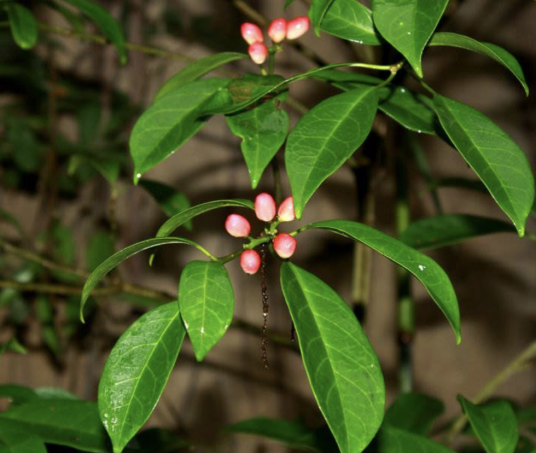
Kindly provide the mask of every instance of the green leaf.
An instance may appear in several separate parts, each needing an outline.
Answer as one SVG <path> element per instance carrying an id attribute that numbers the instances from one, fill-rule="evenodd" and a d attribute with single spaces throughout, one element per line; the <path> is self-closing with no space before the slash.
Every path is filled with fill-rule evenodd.
<path id="1" fill-rule="evenodd" d="M 61 388 L 49 387 L 41 387 L 35 389 L 35 393 L 38 397 L 42 399 L 65 400 L 81 400 L 77 396 Z"/>
<path id="2" fill-rule="evenodd" d="M 375 353 L 352 311 L 336 292 L 315 276 L 288 262 L 284 262 L 281 268 L 281 286 L 299 339 L 304 365 L 314 394 L 320 409 L 332 432 L 342 453 L 360 453 L 374 436 L 382 422 L 385 400 L 385 391 L 382 373 Z"/>
<path id="3" fill-rule="evenodd" d="M 456 148 L 486 186 L 493 197 L 501 208 L 513 222 L 516 227 L 520 237 L 524 236 L 526 220 L 534 201 L 534 180 L 529 163 L 524 153 L 512 139 L 500 128 L 482 113 L 460 102 L 436 94 L 434 101 L 434 107 L 439 118 L 441 124 Z"/>
<path id="4" fill-rule="evenodd" d="M 253 190 L 257 187 L 264 171 L 286 140 L 290 124 L 288 113 L 280 107 L 281 99 L 287 95 L 283 94 L 256 107 L 231 116 L 225 116 L 230 129 L 234 134 L 242 139 L 241 148 L 249 173 Z"/>
<path id="5" fill-rule="evenodd" d="M 366 451 L 368 453 L 442 453 L 455 453 L 454 451 L 442 445 L 432 441 L 422 436 L 386 425 L 382 427 L 377 437 L 371 445 Z"/>
<path id="6" fill-rule="evenodd" d="M 37 172 L 42 168 L 43 160 L 40 147 L 34 131 L 31 129 L 22 121 L 15 120 L 8 123 L 7 138 L 13 149 L 12 154 L 13 160 L 18 167 L 25 172 Z"/>
<path id="7" fill-rule="evenodd" d="M 229 79 L 211 78 L 190 83 L 162 98 L 145 111 L 136 123 L 130 138 L 130 147 L 131 155 L 135 165 L 135 183 L 139 180 L 142 174 L 149 170 L 167 158 L 201 129 L 206 120 L 199 118 L 202 114 L 202 108 L 212 98 L 229 84 Z"/>
<path id="8" fill-rule="evenodd" d="M 430 46 L 447 46 L 460 48 L 478 53 L 494 60 L 509 70 L 517 79 L 523 87 L 527 96 L 529 95 L 529 88 L 527 83 L 521 66 L 515 57 L 510 53 L 504 49 L 494 44 L 484 42 L 480 42 L 470 37 L 454 33 L 441 32 L 433 35 L 429 43 Z"/>
<path id="9" fill-rule="evenodd" d="M 13 38 L 19 47 L 26 50 L 33 48 L 36 45 L 38 37 L 38 25 L 36 20 L 31 11 L 20 3 L 10 2 L 5 5 Z"/>
<path id="10" fill-rule="evenodd" d="M 319 28 L 322 23 L 327 12 L 334 0 L 312 0 L 311 6 L 309 12 L 309 17 L 315 29 L 315 33 L 319 36 Z"/>
<path id="11" fill-rule="evenodd" d="M 120 56 L 120 60 L 122 64 L 126 64 L 127 60 L 127 52 L 123 33 L 119 25 L 113 17 L 103 8 L 98 4 L 89 0 L 64 0 L 80 10 L 93 21 L 116 48 Z"/>
<path id="12" fill-rule="evenodd" d="M 0 419 L 0 453 L 47 453 L 47 450 L 42 440 L 32 434 L 16 423 L 8 420 Z M 2 446 L 2 441 L 6 445 Z"/>
<path id="13" fill-rule="evenodd" d="M 18 353 L 22 354 L 26 354 L 26 350 L 16 338 L 11 338 L 4 343 L 0 345 L 0 356 L 2 356 L 5 352 L 9 351 Z"/>
<path id="14" fill-rule="evenodd" d="M 327 33 L 340 38 L 356 42 L 360 44 L 373 45 L 381 45 L 374 29 L 371 10 L 356 0 L 334 0 L 325 15 L 320 27 L 321 30 Z"/>
<path id="15" fill-rule="evenodd" d="M 191 207 L 190 202 L 184 194 L 167 185 L 157 181 L 147 180 L 142 180 L 140 183 L 141 187 L 147 191 L 158 204 L 164 213 L 169 217 L 179 214 Z M 192 230 L 192 222 L 187 222 L 185 226 L 186 230 Z"/>
<path id="16" fill-rule="evenodd" d="M 0 208 L 0 222 L 3 222 L 11 224 L 18 232 L 22 239 L 26 237 L 26 235 L 21 225 L 17 219 L 9 213 L 6 211 Z"/>
<path id="17" fill-rule="evenodd" d="M 112 441 L 114 453 L 120 453 L 136 433 L 145 423 L 152 413 L 166 385 L 177 359 L 185 334 L 179 315 L 178 304 L 173 302 L 154 309 L 141 317 L 128 329 L 122 335 L 112 350 L 104 368 L 100 382 L 98 396 L 100 417 Z"/>
<path id="18" fill-rule="evenodd" d="M 298 421 L 292 421 L 273 419 L 262 417 L 255 418 L 236 423 L 225 428 L 225 432 L 249 434 L 271 439 L 282 443 L 292 449 L 320 452 L 315 437 L 314 431 Z"/>
<path id="19" fill-rule="evenodd" d="M 371 129 L 378 105 L 378 91 L 373 87 L 360 87 L 348 92 L 331 97 L 318 104 L 302 117 L 290 134 L 287 143 L 285 154 L 286 167 L 292 190 L 297 219 L 301 218 L 305 205 L 313 194 L 324 181 L 346 162 L 367 137 Z"/>
<path id="20" fill-rule="evenodd" d="M 114 239 L 112 234 L 107 231 L 99 230 L 92 233 L 87 249 L 86 256 L 86 267 L 91 272 L 94 270 L 114 253 Z"/>
<path id="21" fill-rule="evenodd" d="M 376 27 L 384 38 L 405 57 L 419 76 L 423 77 L 421 62 L 422 52 L 435 29 L 447 6 L 449 0 L 372 0 L 373 19 Z"/>
<path id="22" fill-rule="evenodd" d="M 142 251 L 163 245 L 172 244 L 184 244 L 199 248 L 198 244 L 187 239 L 175 237 L 163 237 L 150 239 L 131 245 L 113 255 L 96 268 L 88 278 L 83 288 L 80 307 L 80 317 L 83 322 L 84 318 L 84 307 L 92 291 L 109 272 L 118 265 L 127 259 Z"/>
<path id="23" fill-rule="evenodd" d="M 193 346 L 196 359 L 201 362 L 211 349 L 219 342 L 226 332 L 233 318 L 235 304 L 233 287 L 226 269 L 223 264 L 216 262 L 190 261 L 181 273 L 179 288 L 179 305 L 183 321 Z"/>
<path id="24" fill-rule="evenodd" d="M 419 220 L 413 223 L 400 235 L 399 239 L 410 247 L 421 249 L 439 248 L 460 243 L 466 240 L 488 234 L 508 232 L 512 233 L 516 233 L 516 229 L 510 224 L 500 220 L 471 215 L 457 214 L 449 214 L 431 217 Z"/>
<path id="25" fill-rule="evenodd" d="M 228 207 L 233 207 L 248 208 L 254 211 L 254 204 L 250 200 L 240 199 L 235 199 L 233 200 L 222 200 L 212 201 L 195 206 L 172 217 L 161 226 L 156 235 L 157 238 L 169 236 L 172 233 L 178 228 L 192 219 L 197 216 L 213 210 Z"/>
<path id="26" fill-rule="evenodd" d="M 20 405 L 38 398 L 38 396 L 35 391 L 27 387 L 19 385 L 10 384 L 6 385 L 0 385 L 0 399 L 4 398 L 9 400 L 11 405 Z"/>
<path id="27" fill-rule="evenodd" d="M 361 242 L 402 267 L 414 275 L 425 287 L 432 298 L 444 314 L 454 330 L 458 345 L 461 341 L 460 314 L 456 295 L 448 277 L 442 268 L 431 258 L 417 251 L 398 240 L 382 232 L 361 223 L 343 220 L 328 220 L 306 225 L 302 230 L 317 229 L 326 229 L 341 235 Z"/>
<path id="28" fill-rule="evenodd" d="M 406 393 L 399 395 L 386 412 L 383 426 L 389 426 L 426 437 L 430 432 L 434 422 L 444 411 L 444 405 L 440 400 L 418 393 Z"/>
<path id="29" fill-rule="evenodd" d="M 219 67 L 234 61 L 249 57 L 246 54 L 234 52 L 223 52 L 200 59 L 189 64 L 165 82 L 156 95 L 154 99 L 157 100 L 169 93 L 181 87 L 187 83 L 195 81 Z"/>
<path id="30" fill-rule="evenodd" d="M 458 398 L 463 409 L 468 418 L 473 429 L 487 453 L 514 453 L 519 436 L 516 416 L 510 404 L 506 401 L 495 401 L 482 405 L 474 405 L 469 401 L 459 394 Z"/>
<path id="31" fill-rule="evenodd" d="M 46 443 L 66 446 L 89 452 L 100 453 L 106 453 L 110 451 L 109 442 L 104 429 L 98 415 L 97 404 L 92 402 L 61 400 L 33 400 L 25 404 L 14 407 L 0 414 L 0 423 L 6 420 L 14 422 L 28 433 L 32 433 L 40 438 Z"/>

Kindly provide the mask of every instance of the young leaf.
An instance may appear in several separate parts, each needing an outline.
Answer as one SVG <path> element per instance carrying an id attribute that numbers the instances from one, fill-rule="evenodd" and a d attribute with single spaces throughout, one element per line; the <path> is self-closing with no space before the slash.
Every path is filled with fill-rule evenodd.
<path id="1" fill-rule="evenodd" d="M 405 57 L 419 76 L 423 77 L 421 61 L 423 50 L 435 29 L 447 6 L 449 0 L 408 0 L 404 1 L 396 0 L 373 0 L 372 5 L 374 23 L 378 30 L 385 39 Z"/>
<path id="2" fill-rule="evenodd" d="M 334 0 L 312 0 L 311 6 L 309 12 L 309 17 L 315 29 L 315 33 L 319 36 L 319 28 L 329 8 Z"/>
<path id="3" fill-rule="evenodd" d="M 98 415 L 97 404 L 92 402 L 63 400 L 42 400 L 38 399 L 12 408 L 0 414 L 0 424 L 5 420 L 15 423 L 27 433 L 31 433 L 47 443 L 65 446 L 88 452 L 101 453 L 106 453 L 110 451 L 109 441 Z"/>
<path id="4" fill-rule="evenodd" d="M 206 119 L 200 119 L 202 106 L 230 83 L 228 79 L 211 78 L 190 83 L 162 98 L 148 109 L 144 113 L 138 120 L 135 125 L 130 138 L 130 147 L 131 155 L 135 165 L 135 183 L 139 180 L 142 174 L 149 170 L 167 158 L 194 135 L 205 123 Z"/>
<path id="5" fill-rule="evenodd" d="M 33 48 L 37 42 L 38 36 L 38 25 L 36 20 L 31 11 L 27 8 L 19 3 L 14 2 L 10 2 L 5 5 L 13 38 L 19 47 L 26 50 Z"/>
<path id="6" fill-rule="evenodd" d="M 524 76 L 521 66 L 515 57 L 510 53 L 504 49 L 494 44 L 484 42 L 480 42 L 470 37 L 454 33 L 438 32 L 433 35 L 428 46 L 448 46 L 460 48 L 478 53 L 486 56 L 494 60 L 509 70 L 517 79 L 523 87 L 527 96 L 529 95 L 529 88 Z"/>
<path id="7" fill-rule="evenodd" d="M 119 25 L 113 17 L 103 8 L 98 4 L 89 0 L 65 0 L 80 10 L 87 16 L 100 28 L 102 32 L 116 48 L 120 56 L 120 60 L 122 64 L 126 64 L 127 60 L 127 54 L 124 35 Z"/>
<path id="8" fill-rule="evenodd" d="M 433 260 L 427 256 L 409 247 L 400 241 L 378 230 L 357 222 L 342 220 L 328 220 L 307 225 L 302 229 L 326 229 L 341 235 L 361 242 L 412 273 L 425 287 L 432 298 L 444 314 L 454 330 L 458 345 L 461 341 L 460 314 L 456 295 L 448 277 L 442 268 Z"/>
<path id="9" fill-rule="evenodd" d="M 415 434 L 400 429 L 385 425 L 381 429 L 378 435 L 369 448 L 367 448 L 367 453 L 444 453 L 455 453 L 454 451 L 438 443 L 432 441 L 420 435 Z"/>
<path id="10" fill-rule="evenodd" d="M 350 157 L 363 142 L 369 134 L 378 106 L 378 91 L 373 87 L 359 87 L 348 92 L 331 97 L 321 102 L 302 117 L 290 134 L 288 140 L 285 155 L 286 166 L 293 194 L 296 217 L 301 218 L 306 203 L 322 183 L 339 168 Z"/>
<path id="11" fill-rule="evenodd" d="M 0 419 L 0 453 L 47 453 L 47 450 L 42 440 L 25 429 L 16 423 L 8 420 Z"/>
<path id="12" fill-rule="evenodd" d="M 524 153 L 506 133 L 482 113 L 462 103 L 436 94 L 434 101 L 434 106 L 442 126 L 455 146 L 462 156 L 480 178 L 503 211 L 508 215 L 516 227 L 520 238 L 525 234 L 525 224 L 534 200 L 534 180 L 529 163 Z"/>
<path id="13" fill-rule="evenodd" d="M 187 239 L 175 237 L 163 237 L 150 239 L 131 245 L 113 255 L 96 268 L 88 278 L 83 288 L 80 307 L 80 317 L 83 322 L 84 318 L 84 307 L 92 291 L 109 272 L 118 265 L 127 259 L 144 250 L 168 244 L 183 244 L 190 245 L 198 249 L 201 247 L 194 242 Z"/>
<path id="14" fill-rule="evenodd" d="M 400 235 L 399 239 L 407 245 L 414 248 L 421 249 L 427 249 L 438 248 L 456 244 L 466 240 L 484 235 L 503 232 L 516 233 L 516 229 L 508 223 L 495 219 L 477 216 L 460 214 L 448 214 L 422 219 L 413 223 Z"/>
<path id="15" fill-rule="evenodd" d="M 169 217 L 171 217 L 185 211 L 191 207 L 190 202 L 183 193 L 177 191 L 173 188 L 167 185 L 157 181 L 147 180 L 142 180 L 140 183 L 141 187 L 145 189 L 153 198 L 158 204 L 164 213 Z M 191 230 L 192 226 L 191 222 L 187 222 L 185 226 L 186 230 Z"/>
<path id="16" fill-rule="evenodd" d="M 426 437 L 429 433 L 435 420 L 444 412 L 444 405 L 440 400 L 421 394 L 413 393 L 400 394 L 386 412 L 383 426 L 389 426 Z"/>
<path id="17" fill-rule="evenodd" d="M 170 235 L 174 231 L 181 226 L 192 219 L 197 216 L 213 210 L 228 207 L 235 207 L 254 209 L 253 201 L 242 199 L 237 199 L 233 200 L 220 200 L 204 203 L 193 207 L 174 216 L 169 219 L 161 226 L 156 235 L 157 238 L 166 237 Z"/>
<path id="18" fill-rule="evenodd" d="M 122 335 L 112 350 L 104 368 L 99 386 L 98 399 L 100 417 L 112 441 L 114 453 L 121 453 L 126 445 L 150 417 L 163 391 L 175 364 L 185 335 L 184 329 L 180 320 L 178 305 L 176 301 L 156 308 L 142 316 L 128 329 Z"/>
<path id="19" fill-rule="evenodd" d="M 256 107 L 231 116 L 225 116 L 231 132 L 242 139 L 241 148 L 249 173 L 253 189 L 256 189 L 264 171 L 282 146 L 286 139 L 290 125 L 289 116 L 279 105 L 286 94 L 283 94 Z"/>
<path id="20" fill-rule="evenodd" d="M 233 287 L 226 269 L 223 264 L 217 262 L 191 261 L 186 266 L 181 274 L 179 288 L 179 305 L 183 321 L 193 346 L 196 359 L 201 362 L 208 353 L 221 339 L 226 332 L 233 318 L 235 301 Z"/>
<path id="21" fill-rule="evenodd" d="M 327 33 L 340 38 L 356 42 L 360 44 L 373 45 L 381 45 L 374 29 L 372 18 L 372 12 L 360 2 L 353 0 L 334 0 L 325 15 L 320 27 L 321 30 Z"/>
<path id="22" fill-rule="evenodd" d="M 482 405 L 475 405 L 460 395 L 458 398 L 463 409 L 469 420 L 472 427 L 487 453 L 512 453 L 515 451 L 519 436 L 516 416 L 510 404 L 506 401 L 495 401 Z"/>
<path id="23" fill-rule="evenodd" d="M 187 83 L 197 80 L 215 69 L 228 63 L 249 57 L 246 54 L 234 52 L 224 52 L 202 58 L 189 64 L 165 82 L 156 95 L 154 99 L 155 101 L 169 93 L 181 87 Z"/>
<path id="24" fill-rule="evenodd" d="M 284 262 L 281 268 L 281 287 L 297 332 L 305 368 L 314 394 L 320 409 L 332 432 L 342 453 L 360 453 L 374 436 L 380 426 L 383 416 L 385 400 L 385 391 L 382 373 L 375 353 L 351 310 L 335 291 L 315 276 L 288 262 Z"/>

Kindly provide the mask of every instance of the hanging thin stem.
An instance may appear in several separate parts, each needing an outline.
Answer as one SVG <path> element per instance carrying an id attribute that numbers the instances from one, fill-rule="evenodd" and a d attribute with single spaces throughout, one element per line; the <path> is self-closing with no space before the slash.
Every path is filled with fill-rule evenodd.
<path id="1" fill-rule="evenodd" d="M 269 366 L 267 349 L 268 341 L 267 330 L 268 324 L 269 302 L 267 283 L 266 266 L 266 244 L 262 244 L 260 248 L 261 262 L 261 284 L 262 300 L 263 322 L 261 338 L 261 356 L 265 370 L 269 370 Z"/>

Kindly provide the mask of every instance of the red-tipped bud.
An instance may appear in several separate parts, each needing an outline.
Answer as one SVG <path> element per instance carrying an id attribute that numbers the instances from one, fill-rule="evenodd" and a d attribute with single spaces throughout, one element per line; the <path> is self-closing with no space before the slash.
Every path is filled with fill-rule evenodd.
<path id="1" fill-rule="evenodd" d="M 247 274 L 253 275 L 259 270 L 261 263 L 261 259 L 259 253 L 254 250 L 246 250 L 241 253 L 240 259 L 240 265 L 243 271 Z"/>
<path id="2" fill-rule="evenodd" d="M 297 243 L 296 239 L 288 234 L 284 233 L 279 233 L 275 238 L 273 242 L 274 249 L 278 256 L 284 259 L 290 258 L 294 253 L 297 247 Z"/>
<path id="3" fill-rule="evenodd" d="M 295 220 L 295 213 L 294 209 L 293 196 L 289 196 L 283 201 L 279 207 L 278 212 L 278 219 L 282 222 L 287 222 Z"/>
<path id="4" fill-rule="evenodd" d="M 243 23 L 241 26 L 241 33 L 244 40 L 250 45 L 256 42 L 262 43 L 264 40 L 263 34 L 261 30 L 257 25 L 250 23 Z"/>
<path id="5" fill-rule="evenodd" d="M 271 40 L 275 43 L 279 43 L 283 41 L 286 37 L 287 31 L 287 22 L 284 18 L 279 18 L 272 21 L 268 29 L 268 34 Z"/>
<path id="6" fill-rule="evenodd" d="M 232 214 L 227 217 L 225 223 L 225 227 L 227 231 L 231 236 L 239 238 L 244 238 L 249 236 L 251 228 L 249 223 L 247 219 L 240 215 L 236 214 Z"/>
<path id="7" fill-rule="evenodd" d="M 258 219 L 267 222 L 269 222 L 273 220 L 276 214 L 276 206 L 275 202 L 273 198 L 270 194 L 266 193 L 261 193 L 256 197 L 255 202 L 255 213 Z"/>
<path id="8" fill-rule="evenodd" d="M 288 22 L 286 38 L 289 40 L 293 40 L 298 38 L 305 34 L 308 30 L 310 26 L 310 19 L 306 16 L 300 16 Z"/>
<path id="9" fill-rule="evenodd" d="M 259 65 L 264 63 L 266 59 L 268 54 L 268 50 L 267 46 L 260 42 L 256 42 L 249 46 L 248 52 L 253 62 Z"/>

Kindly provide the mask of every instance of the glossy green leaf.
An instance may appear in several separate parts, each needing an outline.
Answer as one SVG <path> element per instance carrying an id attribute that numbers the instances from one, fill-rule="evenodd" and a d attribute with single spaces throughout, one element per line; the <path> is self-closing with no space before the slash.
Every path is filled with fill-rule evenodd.
<path id="1" fill-rule="evenodd" d="M 325 15 L 320 27 L 321 30 L 331 35 L 361 44 L 372 45 L 380 45 L 380 42 L 375 32 L 370 9 L 365 6 L 361 3 L 355 0 L 334 0 Z"/>
<path id="2" fill-rule="evenodd" d="M 227 123 L 230 129 L 234 134 L 242 139 L 241 148 L 249 173 L 253 190 L 257 187 L 266 168 L 285 142 L 290 124 L 288 113 L 280 107 L 281 100 L 281 96 L 271 99 L 252 109 L 230 116 L 226 116 Z"/>
<path id="3" fill-rule="evenodd" d="M 178 228 L 195 217 L 213 210 L 228 207 L 235 207 L 246 208 L 254 210 L 254 204 L 250 200 L 240 199 L 236 199 L 232 200 L 221 200 L 213 201 L 197 205 L 172 217 L 161 226 L 156 235 L 157 238 L 169 236 Z"/>
<path id="4" fill-rule="evenodd" d="M 236 423 L 225 428 L 225 432 L 236 433 L 249 434 L 278 441 L 292 449 L 320 452 L 315 437 L 315 432 L 300 422 L 274 419 L 263 417 L 256 418 Z"/>
<path id="5" fill-rule="evenodd" d="M 311 6 L 309 12 L 309 17 L 315 29 L 315 33 L 319 36 L 319 28 L 322 23 L 327 12 L 334 0 L 312 0 Z"/>
<path id="6" fill-rule="evenodd" d="M 429 440 L 425 437 L 393 427 L 387 425 L 382 427 L 377 437 L 366 451 L 366 453 L 452 453 L 456 452 L 438 443 Z"/>
<path id="7" fill-rule="evenodd" d="M 34 389 L 34 391 L 37 396 L 42 399 L 65 400 L 80 400 L 79 398 L 70 392 L 61 388 L 51 387 L 42 387 Z"/>
<path id="8" fill-rule="evenodd" d="M 230 325 L 233 318 L 235 304 L 233 287 L 224 265 L 218 262 L 196 261 L 190 261 L 181 273 L 179 288 L 179 305 L 183 321 L 193 346 L 196 359 L 201 362 L 208 353 L 223 337 Z"/>
<path id="9" fill-rule="evenodd" d="M 191 207 L 190 202 L 184 194 L 175 190 L 174 188 L 160 182 L 149 180 L 142 180 L 139 185 L 146 190 L 158 204 L 164 213 L 169 217 L 179 214 L 183 212 Z M 190 221 L 185 223 L 185 227 L 188 231 L 192 229 L 192 223 Z"/>
<path id="10" fill-rule="evenodd" d="M 478 41 L 470 37 L 454 33 L 441 32 L 433 35 L 429 43 L 430 46 L 447 46 L 460 48 L 478 53 L 494 60 L 509 70 L 517 79 L 523 87 L 527 96 L 529 95 L 529 88 L 527 83 L 521 66 L 515 57 L 511 53 L 496 45 L 489 43 Z"/>
<path id="11" fill-rule="evenodd" d="M 175 237 L 163 237 L 150 239 L 131 245 L 113 255 L 96 268 L 88 278 L 83 288 L 82 293 L 80 309 L 80 317 L 83 322 L 84 307 L 92 291 L 109 272 L 125 260 L 145 250 L 163 245 L 172 244 L 184 244 L 199 248 L 198 244 L 187 239 Z"/>
<path id="12" fill-rule="evenodd" d="M 534 180 L 529 163 L 524 153 L 512 139 L 500 128 L 482 113 L 460 102 L 436 94 L 434 101 L 434 106 L 442 126 L 452 141 L 456 148 L 486 186 L 493 197 L 501 208 L 513 222 L 520 236 L 524 236 L 526 220 L 534 201 Z"/>
<path id="13" fill-rule="evenodd" d="M 285 154 L 286 167 L 292 190 L 297 218 L 301 218 L 305 205 L 313 194 L 324 181 L 346 162 L 367 137 L 371 129 L 378 106 L 378 91 L 372 87 L 360 87 L 345 93 L 333 96 L 321 102 L 302 117 L 290 134 L 287 143 Z"/>
<path id="14" fill-rule="evenodd" d="M 11 420 L 0 419 L 0 453 L 47 453 L 47 450 L 42 440 L 15 422 L 9 421 Z"/>
<path id="15" fill-rule="evenodd" d="M 195 81 L 219 67 L 234 61 L 247 58 L 247 54 L 232 52 L 224 52 L 202 58 L 189 64 L 165 82 L 158 92 L 155 97 L 155 101 L 175 90 L 181 87 L 187 83 Z"/>
<path id="16" fill-rule="evenodd" d="M 96 2 L 88 0 L 64 0 L 74 6 L 87 16 L 99 27 L 102 32 L 116 48 L 119 54 L 121 63 L 126 65 L 127 59 L 127 52 L 123 33 L 117 21 L 102 7 Z"/>
<path id="17" fill-rule="evenodd" d="M 91 272 L 94 270 L 114 253 L 114 238 L 110 231 L 98 230 L 93 232 L 90 238 L 86 253 L 86 268 Z"/>
<path id="18" fill-rule="evenodd" d="M 389 426 L 426 437 L 430 432 L 434 422 L 444 411 L 444 404 L 439 400 L 423 394 L 415 393 L 404 393 L 399 395 L 386 412 L 383 426 Z"/>
<path id="19" fill-rule="evenodd" d="M 0 414 L 0 423 L 4 420 L 15 422 L 26 432 L 37 436 L 47 443 L 71 447 L 83 451 L 98 453 L 106 453 L 110 451 L 109 441 L 98 415 L 97 404 L 92 402 L 61 400 L 34 400 L 25 404 L 14 407 Z"/>
<path id="20" fill-rule="evenodd" d="M 36 45 L 38 37 L 38 25 L 36 20 L 31 11 L 27 8 L 19 3 L 13 2 L 9 2 L 4 6 L 7 12 L 12 35 L 17 45 L 23 49 L 27 50 L 32 48 Z"/>
<path id="21" fill-rule="evenodd" d="M 516 416 L 510 404 L 506 401 L 495 401 L 482 405 L 475 405 L 461 396 L 458 397 L 463 409 L 468 418 L 472 428 L 484 447 L 487 453 L 512 453 L 515 451 L 519 436 Z"/>
<path id="22" fill-rule="evenodd" d="M 304 365 L 314 394 L 320 409 L 332 432 L 342 453 L 360 453 L 374 436 L 382 422 L 385 400 L 385 391 L 382 373 L 376 355 L 355 316 L 349 307 L 335 291 L 315 276 L 288 262 L 284 262 L 281 268 L 281 285 L 298 337 Z"/>
<path id="23" fill-rule="evenodd" d="M 363 84 L 372 86 L 381 84 L 383 81 L 381 78 L 366 74 L 335 69 L 323 69 L 325 70 L 314 72 L 311 76 L 311 78 L 326 81 L 331 83 L 343 90 L 348 91 L 355 87 L 355 84 Z"/>
<path id="24" fill-rule="evenodd" d="M 38 396 L 35 391 L 30 388 L 24 386 L 12 384 L 8 384 L 6 385 L 0 385 L 0 399 L 5 399 L 9 400 L 11 405 L 20 405 L 38 398 Z"/>
<path id="25" fill-rule="evenodd" d="M 456 244 L 477 237 L 489 234 L 507 232 L 512 233 L 516 233 L 516 229 L 510 224 L 500 220 L 471 215 L 459 214 L 448 214 L 422 219 L 413 223 L 400 235 L 399 239 L 406 244 L 411 247 L 419 249 L 425 249 L 438 248 Z"/>
<path id="26" fill-rule="evenodd" d="M 341 235 L 361 242 L 402 267 L 414 275 L 425 287 L 432 298 L 444 314 L 454 330 L 458 345 L 461 340 L 461 332 L 459 308 L 455 292 L 448 277 L 442 268 L 431 258 L 417 251 L 398 240 L 382 232 L 361 223 L 343 220 L 328 220 L 307 225 L 302 229 L 326 229 Z"/>
<path id="27" fill-rule="evenodd" d="M 405 57 L 419 76 L 423 77 L 421 61 L 423 51 L 428 41 L 432 35 L 448 4 L 448 0 L 372 0 L 373 19 L 376 27 L 384 38 Z"/>
<path id="28" fill-rule="evenodd" d="M 100 382 L 98 398 L 100 417 L 112 441 L 114 453 L 121 453 L 126 445 L 150 417 L 166 385 L 177 359 L 185 334 L 180 318 L 177 302 L 173 302 L 156 308 L 142 316 L 128 329 L 124 332 L 112 350 L 104 368 Z"/>
<path id="29" fill-rule="evenodd" d="M 200 130 L 207 120 L 201 119 L 203 106 L 212 98 L 229 84 L 229 79 L 211 78 L 190 83 L 162 98 L 146 110 L 136 123 L 130 138 L 130 151 L 135 167 L 135 183 L 139 180 L 142 174 L 149 170 L 170 156 L 181 146 Z"/>

